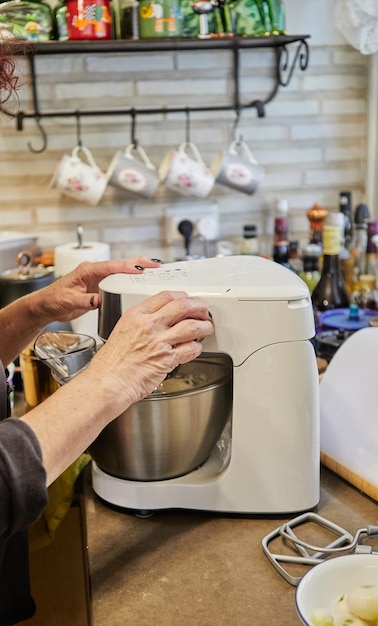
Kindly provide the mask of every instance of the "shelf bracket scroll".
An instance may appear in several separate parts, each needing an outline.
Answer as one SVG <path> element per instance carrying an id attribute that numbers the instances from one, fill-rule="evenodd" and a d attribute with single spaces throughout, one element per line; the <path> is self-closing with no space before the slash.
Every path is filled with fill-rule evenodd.
<path id="1" fill-rule="evenodd" d="M 297 64 L 302 71 L 306 71 L 309 61 L 309 48 L 307 43 L 304 39 L 297 42 L 297 47 L 290 66 L 290 54 L 286 44 L 277 48 L 277 79 L 280 85 L 284 87 L 288 86 L 291 80 L 295 68 Z"/>
<path id="2" fill-rule="evenodd" d="M 309 61 L 309 48 L 305 39 L 301 39 L 296 42 L 297 46 L 293 58 L 290 60 L 290 52 L 285 44 L 275 48 L 275 55 L 276 59 L 275 74 L 276 83 L 274 88 L 268 97 L 264 100 L 253 100 L 248 106 L 256 108 L 258 118 L 265 117 L 265 106 L 274 99 L 278 92 L 280 86 L 288 87 L 297 64 L 302 71 L 306 71 Z"/>

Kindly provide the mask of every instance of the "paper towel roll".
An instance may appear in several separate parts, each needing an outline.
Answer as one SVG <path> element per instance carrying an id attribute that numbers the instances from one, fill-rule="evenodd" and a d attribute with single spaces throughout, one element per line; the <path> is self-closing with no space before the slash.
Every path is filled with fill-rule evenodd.
<path id="1" fill-rule="evenodd" d="M 110 260 L 110 248 L 109 244 L 101 242 L 86 242 L 80 249 L 76 243 L 70 243 L 57 246 L 54 251 L 54 258 L 55 276 L 59 277 L 66 274 L 74 269 L 80 263 L 84 261 L 99 261 Z"/>
<path id="2" fill-rule="evenodd" d="M 54 251 L 54 273 L 57 278 L 66 274 L 76 268 L 78 264 L 84 261 L 90 261 L 92 262 L 110 260 L 110 245 L 100 242 L 87 242 L 80 249 L 76 243 L 64 244 L 56 247 Z M 98 344 L 101 341 L 98 335 L 98 310 L 94 311 L 89 311 L 75 320 L 71 320 L 71 325 L 74 332 L 86 334 L 95 338 Z"/>

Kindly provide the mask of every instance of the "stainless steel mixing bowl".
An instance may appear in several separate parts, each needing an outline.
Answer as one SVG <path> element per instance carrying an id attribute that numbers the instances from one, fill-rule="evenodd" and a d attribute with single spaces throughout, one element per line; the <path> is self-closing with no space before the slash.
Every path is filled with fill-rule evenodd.
<path id="1" fill-rule="evenodd" d="M 162 383 L 156 391 L 132 406 L 107 426 L 89 448 L 92 457 L 101 469 L 110 474 L 126 479 L 140 481 L 152 481 L 168 479 L 183 475 L 195 469 L 206 461 L 219 438 L 230 416 L 232 407 L 232 363 L 230 357 L 218 355 L 203 355 L 190 363 L 180 366 L 176 374 Z"/>

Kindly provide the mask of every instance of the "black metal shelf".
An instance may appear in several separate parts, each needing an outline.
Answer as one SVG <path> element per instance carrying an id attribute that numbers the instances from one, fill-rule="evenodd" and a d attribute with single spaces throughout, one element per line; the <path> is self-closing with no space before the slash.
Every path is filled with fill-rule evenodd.
<path id="1" fill-rule="evenodd" d="M 160 38 L 132 40 L 87 40 L 67 41 L 23 42 L 12 43 L 16 54 L 30 54 L 34 53 L 38 55 L 92 53 L 127 53 L 188 50 L 212 50 L 227 49 L 225 50 L 260 48 L 277 48 L 294 43 L 305 42 L 311 35 L 282 35 L 262 37 L 212 37 L 207 39 L 191 38 Z"/>
<path id="2" fill-rule="evenodd" d="M 16 119 L 17 129 L 21 131 L 24 129 L 24 119 L 34 118 L 41 133 L 42 145 L 40 149 L 35 149 L 28 143 L 29 149 L 33 152 L 42 152 L 47 147 L 47 135 L 41 123 L 42 118 L 76 117 L 78 129 L 80 126 L 80 117 L 89 116 L 131 115 L 134 127 L 136 115 L 163 114 L 185 112 L 188 117 L 190 112 L 234 110 L 238 117 L 242 109 L 255 108 L 258 118 L 265 117 L 265 107 L 277 94 L 280 86 L 285 87 L 289 84 L 296 65 L 303 71 L 307 68 L 309 60 L 309 50 L 307 42 L 311 35 L 280 35 L 265 37 L 234 37 L 199 39 L 182 39 L 178 38 L 158 39 L 89 41 L 12 42 L 11 46 L 14 54 L 26 56 L 29 60 L 33 101 L 33 110 L 28 112 L 22 111 L 15 113 L 3 111 Z M 230 50 L 233 56 L 233 72 L 234 90 L 232 102 L 210 106 L 180 107 L 151 107 L 138 109 L 133 107 L 118 109 L 41 111 L 37 87 L 38 80 L 35 59 L 40 55 L 84 54 L 93 53 L 101 54 L 110 53 L 140 53 L 166 51 L 222 50 Z M 256 99 L 242 103 L 240 96 L 240 53 L 243 49 L 272 48 L 275 54 L 275 86 L 264 100 Z"/>

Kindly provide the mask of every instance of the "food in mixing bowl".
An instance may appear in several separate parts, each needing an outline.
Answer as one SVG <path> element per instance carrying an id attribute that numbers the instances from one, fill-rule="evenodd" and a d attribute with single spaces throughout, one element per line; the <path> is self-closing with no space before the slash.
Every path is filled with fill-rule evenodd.
<path id="1" fill-rule="evenodd" d="M 170 378 L 165 378 L 159 386 L 153 391 L 151 395 L 158 395 L 175 394 L 201 388 L 212 382 L 212 377 L 202 373 L 193 374 L 189 373 L 184 375 L 177 375 Z"/>
<path id="2" fill-rule="evenodd" d="M 332 609 L 320 608 L 314 611 L 310 618 L 312 626 L 378 626 L 378 585 L 362 585 L 354 588 L 347 594 L 341 596 Z"/>

